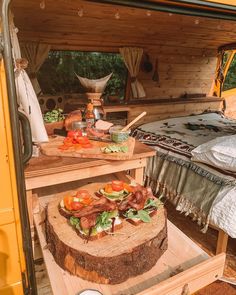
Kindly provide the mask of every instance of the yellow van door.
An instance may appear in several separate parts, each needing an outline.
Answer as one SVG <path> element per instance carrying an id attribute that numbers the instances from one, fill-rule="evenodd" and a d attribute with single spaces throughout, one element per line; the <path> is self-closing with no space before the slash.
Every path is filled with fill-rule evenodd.
<path id="1" fill-rule="evenodd" d="M 0 65 L 0 295 L 12 295 L 14 294 L 19 295 L 23 294 L 22 275 L 21 275 L 25 270 L 24 257 L 23 252 L 19 213 L 17 198 L 16 181 L 14 171 L 14 161 L 13 157 L 9 115 L 5 75 L 3 61 L 1 58 Z"/>
<path id="2" fill-rule="evenodd" d="M 236 51 L 234 48 L 233 50 L 229 50 L 224 53 L 224 58 L 225 62 L 224 69 L 224 74 L 223 72 L 224 80 L 222 86 L 221 96 L 225 99 L 225 115 L 236 119 Z"/>

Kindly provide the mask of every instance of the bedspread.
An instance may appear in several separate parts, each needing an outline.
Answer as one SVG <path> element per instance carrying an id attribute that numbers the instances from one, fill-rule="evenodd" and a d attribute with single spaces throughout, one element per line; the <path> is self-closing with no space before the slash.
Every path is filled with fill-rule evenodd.
<path id="1" fill-rule="evenodd" d="M 132 135 L 137 139 L 144 143 L 154 147 L 157 152 L 156 156 L 149 160 L 146 169 L 146 181 L 160 197 L 164 196 L 171 200 L 176 206 L 176 209 L 183 212 L 187 215 L 191 213 L 198 222 L 205 225 L 203 231 L 206 231 L 209 223 L 216 225 L 227 233 L 232 237 L 236 238 L 236 174 L 229 171 L 225 171 L 203 164 L 191 161 L 191 151 L 197 146 L 218 137 L 236 133 L 236 121 L 226 118 L 220 114 L 212 113 L 200 115 L 168 119 L 151 123 L 145 124 L 134 130 Z"/>

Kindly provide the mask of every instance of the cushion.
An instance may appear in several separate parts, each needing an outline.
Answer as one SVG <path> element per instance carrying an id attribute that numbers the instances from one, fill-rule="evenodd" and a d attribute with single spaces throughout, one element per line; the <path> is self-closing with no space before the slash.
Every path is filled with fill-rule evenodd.
<path id="1" fill-rule="evenodd" d="M 205 163 L 215 167 L 222 168 L 220 169 L 236 172 L 236 135 L 232 135 L 230 136 L 225 136 L 216 138 L 199 146 L 192 151 L 192 160 L 195 161 Z"/>

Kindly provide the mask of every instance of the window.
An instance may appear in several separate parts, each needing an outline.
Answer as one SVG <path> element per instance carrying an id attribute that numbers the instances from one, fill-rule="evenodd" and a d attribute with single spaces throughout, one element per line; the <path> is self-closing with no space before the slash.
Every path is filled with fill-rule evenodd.
<path id="1" fill-rule="evenodd" d="M 223 86 L 223 91 L 226 91 L 231 89 L 236 88 L 236 54 L 234 54 L 234 56 L 232 60 L 226 75 Z"/>
<path id="2" fill-rule="evenodd" d="M 77 51 L 50 51 L 48 57 L 38 72 L 38 78 L 43 94 L 74 93 L 83 93 L 85 92 L 78 79 L 75 74 L 76 73 L 81 76 L 91 79 L 98 79 L 113 72 L 113 74 L 107 85 L 104 95 L 105 99 L 109 96 L 116 96 L 121 100 L 123 100 L 125 96 L 125 92 L 127 76 L 127 70 L 120 53 L 83 52 Z"/>

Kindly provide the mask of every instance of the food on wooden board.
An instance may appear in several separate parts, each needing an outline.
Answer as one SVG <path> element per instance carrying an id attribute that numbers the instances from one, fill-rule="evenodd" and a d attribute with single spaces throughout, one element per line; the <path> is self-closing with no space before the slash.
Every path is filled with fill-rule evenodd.
<path id="1" fill-rule="evenodd" d="M 129 195 L 132 190 L 132 187 L 126 183 L 125 183 L 122 181 L 115 180 L 110 183 L 106 184 L 104 188 L 102 188 L 97 192 L 96 193 L 97 196 L 104 196 L 109 199 L 112 200 L 116 201 L 120 201 L 122 200 Z"/>
<path id="2" fill-rule="evenodd" d="M 108 145 L 107 147 L 103 147 L 102 146 L 101 151 L 106 154 L 113 153 L 127 153 L 128 151 L 128 146 L 123 146 L 117 145 L 111 144 L 113 145 Z"/>
<path id="3" fill-rule="evenodd" d="M 64 217 L 69 218 L 75 214 L 75 213 L 80 211 L 83 208 L 91 204 L 94 200 L 94 199 L 87 190 L 78 190 L 76 194 L 72 195 L 68 195 L 64 196 L 59 205 L 59 211 Z"/>
<path id="4" fill-rule="evenodd" d="M 81 131 L 77 130 L 79 131 L 68 131 L 67 136 L 64 140 L 62 145 L 59 146 L 58 149 L 63 150 L 67 150 L 72 147 L 73 147 L 77 149 L 84 148 L 92 148 L 93 146 L 88 137 L 86 136 L 82 136 L 82 131 Z"/>
<path id="5" fill-rule="evenodd" d="M 84 207 L 79 211 L 74 213 L 70 218 L 70 223 L 75 229 L 78 235 L 82 238 L 88 240 L 95 240 L 100 238 L 108 234 L 112 234 L 117 229 L 122 227 L 122 222 L 119 217 L 119 213 L 117 209 L 117 203 L 112 201 L 102 196 L 99 200 L 95 200 L 89 205 Z"/>
<path id="6" fill-rule="evenodd" d="M 133 188 L 133 190 L 126 198 L 121 201 L 118 207 L 118 209 L 122 217 L 123 216 L 128 221 L 133 224 L 136 225 L 140 224 L 142 222 L 149 222 L 151 221 L 151 217 L 154 216 L 159 208 L 163 207 L 163 203 L 157 198 L 153 196 L 151 188 L 146 188 L 139 185 L 138 185 Z"/>
<path id="7" fill-rule="evenodd" d="M 151 188 L 146 188 L 140 185 L 130 185 L 122 181 L 115 180 L 110 183 L 106 184 L 105 187 L 100 189 L 96 194 L 98 196 L 104 196 L 119 203 L 118 208 L 121 216 L 125 218 L 130 222 L 135 225 L 137 225 L 141 222 L 151 222 L 151 217 L 157 213 L 157 209 L 163 206 L 162 202 L 157 198 L 153 196 Z"/>
<path id="8" fill-rule="evenodd" d="M 82 121 L 82 115 L 80 110 L 75 110 L 68 114 L 65 120 L 65 124 L 64 122 L 65 128 L 67 131 L 72 129 L 72 123 L 76 121 Z"/>

